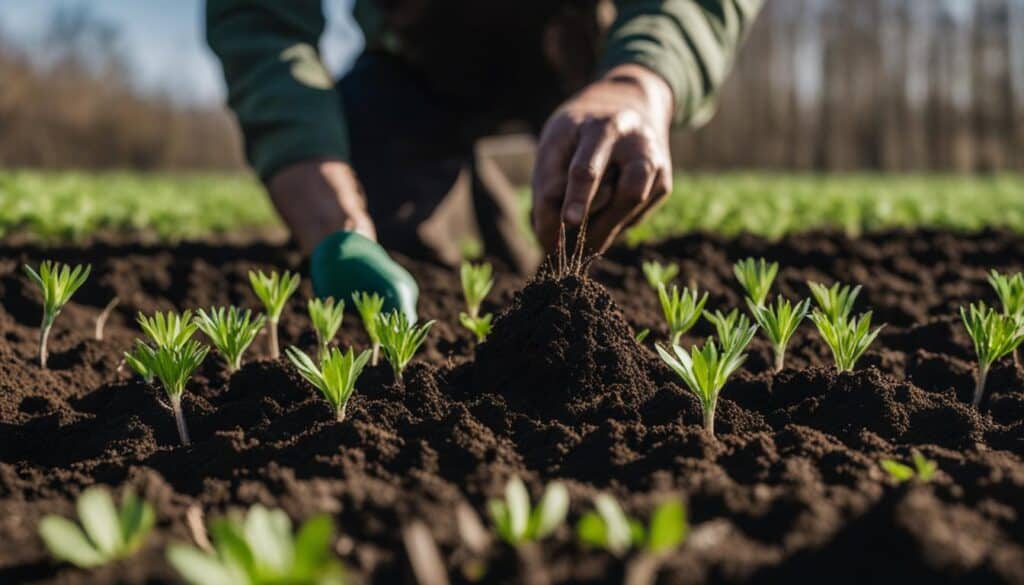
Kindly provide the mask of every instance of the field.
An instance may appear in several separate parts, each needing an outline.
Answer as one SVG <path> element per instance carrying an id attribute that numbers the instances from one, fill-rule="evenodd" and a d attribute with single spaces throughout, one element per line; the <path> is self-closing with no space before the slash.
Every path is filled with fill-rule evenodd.
<path id="1" fill-rule="evenodd" d="M 421 317 L 438 321 L 402 382 L 384 364 L 366 369 L 343 423 L 285 359 L 267 360 L 266 337 L 258 337 L 241 371 L 229 376 L 219 358 L 207 357 L 190 385 L 184 406 L 194 442 L 183 448 L 158 391 L 121 366 L 121 355 L 139 335 L 135 313 L 224 305 L 259 308 L 246 276 L 250 268 L 307 271 L 298 253 L 262 239 L 273 218 L 248 178 L 0 175 L 0 204 L 19 213 L 0 220 L 11 235 L 0 246 L 0 355 L 0 539 L 0 583 L 178 583 L 162 555 L 165 544 L 192 540 L 188 519 L 198 509 L 209 518 L 255 503 L 282 508 L 296 521 L 327 511 L 342 534 L 334 548 L 353 582 L 414 582 L 403 529 L 420 521 L 428 527 L 452 582 L 619 583 L 638 555 L 614 556 L 579 544 L 567 525 L 537 548 L 469 538 L 455 511 L 470 509 L 490 531 L 485 505 L 513 475 L 523 477 L 535 498 L 550 480 L 566 481 L 573 525 L 601 491 L 613 494 L 631 516 L 646 518 L 659 500 L 684 497 L 692 530 L 682 548 L 659 561 L 660 583 L 776 583 L 798 579 L 850 583 L 910 581 L 1024 583 L 1024 375 L 1008 358 L 993 365 L 986 397 L 977 410 L 970 405 L 976 359 L 957 310 L 976 299 L 999 304 L 986 280 L 988 269 L 1020 272 L 1024 255 L 1024 181 L 1013 176 L 988 178 L 699 176 L 678 178 L 691 189 L 633 232 L 633 246 L 614 249 L 591 266 L 590 277 L 551 273 L 528 282 L 502 272 L 482 308 L 497 314 L 489 340 L 478 346 L 458 322 L 462 304 L 458 274 L 451 269 L 401 258 L 421 283 Z M 701 404 L 653 349 L 669 335 L 657 299 L 640 270 L 644 259 L 679 263 L 678 282 L 709 292 L 708 309 L 745 308 L 731 264 L 750 255 L 781 264 L 773 291 L 794 300 L 808 297 L 806 281 L 860 283 L 855 312 L 870 310 L 885 328 L 852 373 L 836 373 L 828 348 L 810 322 L 803 323 L 791 342 L 785 370 L 773 373 L 771 347 L 759 332 L 750 343 L 748 359 L 722 390 L 714 438 L 701 428 Z M 96 483 L 133 487 L 156 507 L 157 529 L 135 557 L 89 572 L 51 561 L 35 532 L 45 513 L 72 514 L 74 495 Z M 50 370 L 41 370 L 35 360 L 41 298 L 19 266 L 46 258 L 93 265 L 93 273 L 54 325 Z M 312 291 L 306 276 L 281 319 L 281 343 L 312 351 L 316 342 L 304 305 Z M 898 482 L 879 465 L 886 457 L 907 462 L 915 449 L 939 467 L 932 481 Z M 357 315 L 348 314 L 338 337 L 340 347 L 369 345 Z M 101 342 L 92 338 L 94 320 L 113 296 L 120 299 Z M 715 332 L 703 319 L 681 339 L 687 348 Z M 24 238 L 27 231 L 79 240 L 46 245 Z M 32 192 L 47 202 L 34 211 L 17 203 Z M 151 186 L 156 185 L 181 205 L 156 204 Z M 214 231 L 252 230 L 247 243 Z M 72 206 L 89 210 L 88 219 L 71 221 Z M 158 241 L 200 235 L 204 238 L 177 244 Z M 672 235 L 696 226 L 702 233 Z"/>

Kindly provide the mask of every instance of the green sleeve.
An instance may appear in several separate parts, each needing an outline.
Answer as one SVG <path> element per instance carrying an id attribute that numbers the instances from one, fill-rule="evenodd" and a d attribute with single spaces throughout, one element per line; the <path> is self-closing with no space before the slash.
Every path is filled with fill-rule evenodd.
<path id="1" fill-rule="evenodd" d="M 700 125 L 708 119 L 713 111 L 713 98 L 729 71 L 746 31 L 762 5 L 763 0 L 616 0 L 617 16 L 609 33 L 602 65 L 603 72 L 620 64 L 632 63 L 646 66 L 664 78 L 673 91 L 675 103 L 674 123 Z"/>
<path id="2" fill-rule="evenodd" d="M 320 0 L 208 0 L 206 6 L 206 34 L 209 45 L 221 61 L 228 89 L 228 102 L 237 117 L 244 135 L 247 160 L 264 180 L 287 164 L 314 157 L 336 157 L 347 161 L 349 153 L 346 126 L 339 97 L 319 58 L 317 47 L 325 24 Z"/>

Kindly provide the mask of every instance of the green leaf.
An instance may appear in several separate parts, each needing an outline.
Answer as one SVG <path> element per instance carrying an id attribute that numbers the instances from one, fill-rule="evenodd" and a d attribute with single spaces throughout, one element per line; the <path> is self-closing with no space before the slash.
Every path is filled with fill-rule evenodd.
<path id="1" fill-rule="evenodd" d="M 178 544 L 173 544 L 168 547 L 166 555 L 168 563 L 191 585 L 250 585 L 251 581 L 231 570 L 214 557 L 190 546 Z"/>
<path id="2" fill-rule="evenodd" d="M 110 559 L 94 547 L 80 527 L 73 522 L 60 516 L 48 515 L 41 520 L 39 527 L 39 534 L 50 553 L 54 558 L 69 562 L 81 568 L 93 568 L 104 564 Z"/>
<path id="3" fill-rule="evenodd" d="M 133 490 L 128 490 L 123 497 L 119 517 L 120 528 L 125 544 L 126 549 L 130 552 L 137 549 L 151 530 L 156 519 L 154 510 L 152 506 L 137 496 Z"/>
<path id="4" fill-rule="evenodd" d="M 548 535 L 564 522 L 568 513 L 570 500 L 568 490 L 565 485 L 560 482 L 551 482 L 547 486 L 543 495 L 537 507 L 532 513 L 530 536 L 534 539 L 539 539 Z"/>
<path id="5" fill-rule="evenodd" d="M 100 552 L 109 557 L 114 556 L 123 549 L 125 544 L 122 536 L 119 516 L 111 496 L 107 489 L 99 487 L 93 487 L 86 490 L 78 497 L 77 508 L 79 519 L 88 537 Z"/>
<path id="6" fill-rule="evenodd" d="M 607 528 L 605 522 L 597 512 L 590 511 L 583 514 L 578 522 L 576 531 L 578 539 L 584 543 L 597 548 L 606 548 L 607 544 Z"/>
<path id="7" fill-rule="evenodd" d="M 880 463 L 881 467 L 896 481 L 902 483 L 914 478 L 915 473 L 913 468 L 891 459 L 883 459 Z"/>
<path id="8" fill-rule="evenodd" d="M 256 561 L 260 565 L 270 567 L 281 573 L 285 573 L 294 561 L 294 544 L 291 529 L 291 522 L 287 515 L 281 510 L 270 510 L 258 504 L 252 507 L 246 517 L 244 528 L 245 537 Z"/>
<path id="9" fill-rule="evenodd" d="M 333 523 L 330 517 L 326 515 L 320 515 L 312 518 L 304 523 L 295 539 L 295 565 L 305 571 L 312 571 L 329 560 L 334 529 Z"/>
<path id="10" fill-rule="evenodd" d="M 674 500 L 665 502 L 658 506 L 652 515 L 648 532 L 647 549 L 655 554 L 676 548 L 685 540 L 688 532 L 688 526 L 685 509 L 681 501 Z"/>
<path id="11" fill-rule="evenodd" d="M 521 541 L 526 536 L 530 515 L 530 497 L 526 487 L 520 478 L 514 477 L 506 484 L 505 497 L 508 511 L 509 525 L 509 531 L 515 542 Z"/>
<path id="12" fill-rule="evenodd" d="M 510 518 L 508 507 L 504 501 L 500 499 L 492 499 L 487 502 L 488 511 L 499 535 L 502 539 L 511 544 L 515 544 L 515 539 L 511 529 Z"/>
<path id="13" fill-rule="evenodd" d="M 923 482 L 927 482 L 931 480 L 938 468 L 937 463 L 924 457 L 916 448 L 912 452 L 912 457 L 916 471 L 917 478 Z"/>
<path id="14" fill-rule="evenodd" d="M 213 521 L 209 527 L 209 532 L 213 540 L 214 547 L 222 562 L 226 566 L 233 567 L 245 573 L 250 574 L 254 572 L 256 564 L 256 559 L 246 539 L 244 531 L 244 524 L 240 518 L 225 518 Z"/>

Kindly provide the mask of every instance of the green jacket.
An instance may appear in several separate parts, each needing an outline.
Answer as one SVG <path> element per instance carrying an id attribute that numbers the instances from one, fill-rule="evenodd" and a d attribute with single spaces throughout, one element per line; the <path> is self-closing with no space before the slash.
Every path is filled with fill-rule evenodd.
<path id="1" fill-rule="evenodd" d="M 349 159 L 346 126 L 340 101 L 315 49 L 326 24 L 320 0 L 208 0 L 206 8 L 206 33 L 209 44 L 222 63 L 227 84 L 229 104 L 237 116 L 245 137 L 247 158 L 261 177 L 266 178 L 283 166 L 307 158 L 325 156 Z M 739 45 L 763 0 L 615 0 L 617 15 L 605 43 L 601 63 L 602 71 L 623 63 L 643 64 L 665 78 L 674 93 L 676 123 L 698 125 L 709 117 L 714 94 L 727 75 Z M 365 36 L 368 48 L 398 51 L 397 42 L 385 28 L 373 0 L 355 0 L 354 15 Z"/>

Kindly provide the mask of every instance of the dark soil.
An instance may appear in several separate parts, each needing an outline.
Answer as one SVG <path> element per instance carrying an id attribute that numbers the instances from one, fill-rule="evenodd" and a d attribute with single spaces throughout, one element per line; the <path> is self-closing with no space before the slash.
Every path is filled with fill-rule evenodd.
<path id="1" fill-rule="evenodd" d="M 478 348 L 456 322 L 462 301 L 456 272 L 405 260 L 422 286 L 421 315 L 439 320 L 404 384 L 396 384 L 385 365 L 365 371 L 344 423 L 336 423 L 327 404 L 282 361 L 261 360 L 267 340 L 259 338 L 243 370 L 229 378 L 217 357 L 207 358 L 184 401 L 194 445 L 179 447 L 172 416 L 158 403 L 159 395 L 118 365 L 136 334 L 134 313 L 232 303 L 257 308 L 245 275 L 252 268 L 304 269 L 297 253 L 266 244 L 192 243 L 168 247 L 113 240 L 49 249 L 9 241 L 0 248 L 0 583 L 134 584 L 176 582 L 162 555 L 163 544 L 190 539 L 184 515 L 194 505 L 210 516 L 257 502 L 281 507 L 297 520 L 321 511 L 333 514 L 342 534 L 337 547 L 355 581 L 392 583 L 412 580 L 399 528 L 418 518 L 429 526 L 457 583 L 475 556 L 456 530 L 455 510 L 463 503 L 480 512 L 513 473 L 524 477 L 536 496 L 546 480 L 564 479 L 571 489 L 573 521 L 600 489 L 614 493 L 631 513 L 642 518 L 666 494 L 684 494 L 694 530 L 685 546 L 659 569 L 661 583 L 928 582 L 1024 583 L 1024 377 L 1008 360 L 994 368 L 981 409 L 970 408 L 974 355 L 956 312 L 961 304 L 978 299 L 995 302 L 985 280 L 987 269 L 1024 269 L 1024 238 L 999 231 L 970 235 L 917 231 L 874 235 L 855 240 L 828 234 L 801 235 L 776 242 L 694 235 L 639 250 L 615 249 L 591 268 L 592 279 L 570 276 L 527 284 L 502 272 L 484 309 L 499 312 L 491 339 Z M 640 275 L 643 258 L 679 261 L 682 282 L 710 291 L 709 309 L 740 306 L 741 294 L 731 275 L 731 262 L 750 254 L 782 263 L 775 290 L 793 298 L 807 296 L 805 280 L 857 282 L 865 286 L 857 305 L 889 325 L 852 374 L 835 375 L 826 346 L 807 322 L 791 343 L 786 370 L 772 375 L 770 347 L 758 336 L 751 345 L 749 360 L 722 392 L 714 439 L 702 430 L 699 403 L 650 348 L 666 335 L 655 296 Z M 134 486 L 158 508 L 159 527 L 139 557 L 90 573 L 50 562 L 34 530 L 45 513 L 70 513 L 77 493 L 96 483 Z M 488 582 L 621 582 L 624 562 L 576 546 L 566 527 L 542 548 L 523 555 L 497 544 L 484 553 Z M 44 258 L 93 263 L 93 276 L 58 319 L 51 340 L 51 370 L 41 371 L 34 361 L 41 299 L 19 267 Z M 908 459 L 914 447 L 940 465 L 932 483 L 896 485 L 877 465 L 881 458 Z M 315 341 L 303 308 L 311 289 L 307 280 L 282 319 L 281 343 L 311 349 Z M 102 341 L 92 340 L 93 320 L 113 296 L 121 297 Z M 342 345 L 366 346 L 357 317 L 348 315 L 339 338 Z M 686 346 L 712 332 L 703 321 L 683 339 Z M 632 338 L 642 327 L 654 330 L 643 346 Z"/>

